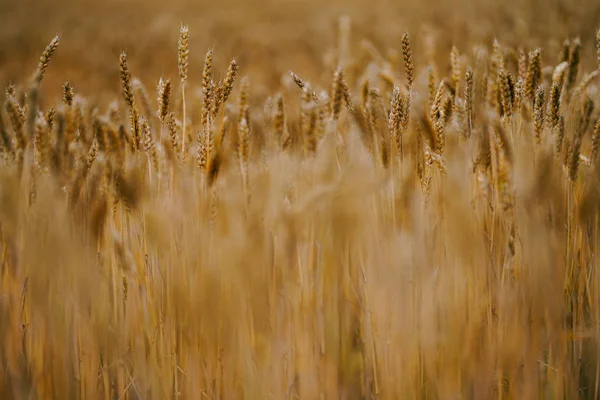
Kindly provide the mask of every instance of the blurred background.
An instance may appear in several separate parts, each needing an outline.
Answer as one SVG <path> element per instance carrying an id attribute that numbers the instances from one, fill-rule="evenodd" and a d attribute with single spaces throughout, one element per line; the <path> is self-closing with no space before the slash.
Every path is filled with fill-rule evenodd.
<path id="1" fill-rule="evenodd" d="M 93 97 L 105 93 L 115 93 L 119 90 L 118 55 L 123 49 L 128 52 L 133 73 L 152 87 L 160 76 L 177 78 L 176 46 L 180 24 L 189 24 L 191 53 L 190 72 L 192 83 L 200 78 L 203 57 L 209 47 L 214 47 L 216 67 L 223 70 L 232 57 L 237 57 L 243 74 L 248 74 L 256 91 L 280 84 L 282 74 L 293 68 L 309 80 L 318 80 L 325 73 L 330 77 L 329 71 L 323 68 L 327 63 L 327 50 L 335 45 L 338 18 L 344 14 L 352 19 L 352 43 L 370 40 L 382 54 L 398 51 L 401 33 L 410 31 L 414 49 L 433 37 L 436 55 L 446 62 L 450 47 L 454 44 L 464 53 L 469 53 L 474 45 L 491 43 L 494 37 L 507 46 L 544 47 L 544 61 L 554 64 L 562 42 L 567 36 L 580 35 L 584 48 L 584 64 L 592 62 L 594 32 L 600 21 L 600 0 L 368 0 L 187 0 L 1 0 L 0 5 L 0 84 L 20 83 L 35 69 L 39 55 L 55 34 L 61 34 L 61 43 L 44 83 L 46 92 L 60 94 L 59 84 L 68 79 L 81 94 Z"/>

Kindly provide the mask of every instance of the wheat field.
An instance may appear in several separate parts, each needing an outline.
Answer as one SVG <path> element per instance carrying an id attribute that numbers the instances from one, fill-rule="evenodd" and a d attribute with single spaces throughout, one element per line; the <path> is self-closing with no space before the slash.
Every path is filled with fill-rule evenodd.
<path id="1" fill-rule="evenodd" d="M 0 83 L 5 90 L 0 117 L 0 399 L 600 399 L 600 188 L 600 4 L 591 0 L 460 1 L 312 0 L 138 1 L 9 0 L 0 6 Z"/>

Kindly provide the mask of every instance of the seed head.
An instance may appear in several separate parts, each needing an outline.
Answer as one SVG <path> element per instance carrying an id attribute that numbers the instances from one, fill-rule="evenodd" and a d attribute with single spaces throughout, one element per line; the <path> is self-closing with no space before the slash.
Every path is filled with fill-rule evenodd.
<path id="1" fill-rule="evenodd" d="M 41 56 L 39 62 L 35 77 L 35 79 L 38 83 L 42 80 L 44 76 L 50 60 L 52 56 L 56 50 L 60 42 L 60 36 L 56 35 L 52 40 L 46 47 Z"/>
<path id="2" fill-rule="evenodd" d="M 234 83 L 236 79 L 238 71 L 238 64 L 234 58 L 230 63 L 228 69 L 223 85 L 223 89 L 221 93 L 222 98 L 221 102 L 224 104 L 227 100 L 232 92 Z"/>
<path id="3" fill-rule="evenodd" d="M 402 37 L 402 51 L 404 60 L 405 74 L 407 83 L 407 87 L 409 91 L 412 87 L 414 80 L 414 67 L 409 35 L 406 31 Z"/>
<path id="4" fill-rule="evenodd" d="M 165 124 L 167 121 L 167 117 L 169 112 L 169 108 L 171 93 L 171 83 L 169 79 L 163 80 L 162 77 L 159 81 L 157 89 L 158 93 L 158 116 L 161 122 L 161 123 Z"/>
<path id="5" fill-rule="evenodd" d="M 127 60 L 127 54 L 123 51 L 120 56 L 120 72 L 123 91 L 124 98 L 129 107 L 134 107 L 134 100 L 133 89 L 131 80 L 131 76 Z"/>
<path id="6" fill-rule="evenodd" d="M 178 44 L 178 65 L 180 78 L 182 84 L 185 84 L 188 76 L 188 69 L 189 47 L 189 34 L 187 26 L 182 25 L 180 29 L 180 34 Z"/>
<path id="7" fill-rule="evenodd" d="M 64 104 L 70 107 L 73 103 L 74 93 L 73 87 L 71 86 L 70 82 L 66 82 L 63 86 L 63 100 Z"/>

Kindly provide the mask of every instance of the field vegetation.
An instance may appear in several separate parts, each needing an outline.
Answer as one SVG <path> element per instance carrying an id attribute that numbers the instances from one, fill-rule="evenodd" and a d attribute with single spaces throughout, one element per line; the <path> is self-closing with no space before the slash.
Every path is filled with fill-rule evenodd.
<path id="1" fill-rule="evenodd" d="M 600 5 L 592 1 L 357 1 L 273 0 L 206 2 L 108 1 L 25 1 L 0 4 L 0 84 L 5 89 L 0 113 L 0 399 L 600 399 L 600 97 Z"/>

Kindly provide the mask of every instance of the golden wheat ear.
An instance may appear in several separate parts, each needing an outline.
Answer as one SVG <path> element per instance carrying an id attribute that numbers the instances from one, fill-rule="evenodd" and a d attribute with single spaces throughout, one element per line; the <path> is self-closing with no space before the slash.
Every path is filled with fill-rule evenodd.
<path id="1" fill-rule="evenodd" d="M 22 150 L 25 148 L 26 142 L 24 130 L 25 116 L 24 111 L 13 96 L 7 95 L 5 107 L 9 117 L 13 130 L 15 140 L 15 144 L 16 150 Z"/>
<path id="2" fill-rule="evenodd" d="M 157 99 L 158 105 L 158 110 L 157 114 L 161 124 L 166 124 L 169 111 L 169 107 L 171 100 L 171 83 L 169 79 L 164 80 L 160 78 L 157 88 L 158 95 Z"/>
<path id="3" fill-rule="evenodd" d="M 203 129 L 206 129 L 209 120 L 213 102 L 213 96 L 214 86 L 212 72 L 213 52 L 210 48 L 205 55 L 202 78 L 202 98 L 203 106 L 202 117 L 202 121 L 201 121 Z"/>
<path id="4" fill-rule="evenodd" d="M 150 127 L 150 125 L 147 119 L 141 116 L 141 122 L 143 142 L 144 149 L 146 153 L 149 162 L 152 166 L 157 173 L 159 169 L 158 157 L 155 144 Z"/>
<path id="5" fill-rule="evenodd" d="M 272 116 L 272 125 L 276 143 L 277 143 L 278 147 L 285 148 L 287 147 L 286 139 L 285 134 L 285 114 L 284 99 L 282 93 L 277 93 L 274 104 L 274 110 Z"/>
<path id="6" fill-rule="evenodd" d="M 58 47 L 60 43 L 60 36 L 56 35 L 46 47 L 41 55 L 34 79 L 39 84 L 42 80 L 45 74 L 50 61 L 53 55 Z"/>
<path id="7" fill-rule="evenodd" d="M 141 142 L 141 136 L 140 117 L 135 100 L 131 75 L 129 68 L 126 52 L 122 52 L 119 57 L 120 75 L 124 99 L 130 110 L 130 123 L 133 141 L 134 149 L 139 149 Z"/>
<path id="8" fill-rule="evenodd" d="M 342 67 L 338 67 L 335 72 L 332 84 L 331 93 L 331 106 L 330 104 L 331 112 L 331 119 L 335 121 L 339 119 L 344 91 L 344 83 L 343 85 L 344 76 Z"/>
<path id="9" fill-rule="evenodd" d="M 170 112 L 167 116 L 166 121 L 169 133 L 169 137 L 172 149 L 174 151 L 176 158 L 180 156 L 178 138 L 178 129 L 174 113 Z"/>
<path id="10" fill-rule="evenodd" d="M 124 100 L 129 107 L 134 107 L 134 94 L 132 84 L 132 80 L 127 59 L 127 54 L 124 52 L 122 52 L 119 58 L 120 74 L 123 93 Z"/>
<path id="11" fill-rule="evenodd" d="M 407 85 L 407 89 L 410 91 L 412 88 L 414 80 L 414 67 L 412 51 L 410 42 L 410 38 L 408 32 L 405 32 L 402 37 L 402 52 L 404 61 L 405 75 Z"/>
<path id="12" fill-rule="evenodd" d="M 553 75 L 552 83 L 549 96 L 545 118 L 547 126 L 552 129 L 557 126 L 558 122 L 561 102 L 561 95 L 565 71 L 568 66 L 568 62 L 563 62 L 555 68 Z"/>
<path id="13" fill-rule="evenodd" d="M 189 31 L 188 26 L 182 25 L 180 28 L 180 33 L 178 43 L 178 67 L 180 79 L 183 85 L 187 81 L 188 75 L 189 48 Z"/>
<path id="14" fill-rule="evenodd" d="M 402 110 L 401 97 L 400 90 L 396 85 L 393 90 L 388 121 L 388 132 L 391 138 L 395 141 L 397 153 L 400 158 L 402 151 L 400 131 L 401 112 Z"/>
<path id="15" fill-rule="evenodd" d="M 529 99 L 533 103 L 535 92 L 541 81 L 541 49 L 537 49 L 530 53 L 529 58 L 529 66 L 526 78 L 525 97 Z"/>
<path id="16" fill-rule="evenodd" d="M 72 106 L 73 102 L 74 94 L 74 90 L 70 82 L 67 81 L 63 86 L 63 103 L 68 106 Z"/>
<path id="17" fill-rule="evenodd" d="M 223 83 L 223 89 L 221 93 L 222 98 L 221 101 L 222 104 L 225 104 L 231 94 L 237 75 L 239 67 L 236 60 L 234 59 L 230 62 L 225 79 Z"/>
<path id="18" fill-rule="evenodd" d="M 317 149 L 317 121 L 318 117 L 317 112 L 317 106 L 312 102 L 310 92 L 305 89 L 304 96 L 302 114 L 302 137 L 304 141 L 305 155 L 311 155 L 315 153 Z"/>

